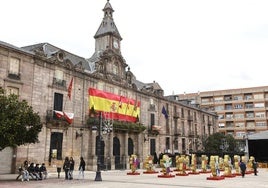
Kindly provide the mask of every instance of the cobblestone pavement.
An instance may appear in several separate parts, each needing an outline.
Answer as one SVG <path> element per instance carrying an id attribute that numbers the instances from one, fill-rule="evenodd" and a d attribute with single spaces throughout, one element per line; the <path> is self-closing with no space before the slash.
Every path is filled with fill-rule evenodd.
<path id="1" fill-rule="evenodd" d="M 212 174 L 204 174 L 184 176 L 176 176 L 173 178 L 157 178 L 162 173 L 156 174 L 143 174 L 141 169 L 140 171 L 140 175 L 127 175 L 127 171 L 102 171 L 101 175 L 103 181 L 98 182 L 94 181 L 95 177 L 95 172 L 89 171 L 85 171 L 85 179 L 81 180 L 76 179 L 72 180 L 64 180 L 63 174 L 62 172 L 59 180 L 56 173 L 50 173 L 48 180 L 37 181 L 31 180 L 27 182 L 16 181 L 15 179 L 17 175 L 13 174 L 4 175 L 0 175 L 0 188 L 18 187 L 23 188 L 77 188 L 81 187 L 100 188 L 146 188 L 150 187 L 159 188 L 172 188 L 176 187 L 183 188 L 248 188 L 246 187 L 255 188 L 268 188 L 268 169 L 259 169 L 258 177 L 251 174 L 247 174 L 243 179 L 240 175 L 232 178 L 226 178 L 223 180 L 206 180 Z M 74 177 L 77 178 L 78 172 L 74 172 Z M 177 174 L 174 171 L 173 174 Z"/>

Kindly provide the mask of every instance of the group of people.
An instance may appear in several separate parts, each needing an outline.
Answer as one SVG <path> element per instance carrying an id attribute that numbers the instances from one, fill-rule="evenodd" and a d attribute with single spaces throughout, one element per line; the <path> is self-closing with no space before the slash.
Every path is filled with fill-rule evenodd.
<path id="1" fill-rule="evenodd" d="M 65 173 L 65 180 L 72 180 L 73 178 L 73 174 L 75 163 L 75 162 L 73 158 L 74 157 L 65 157 L 65 160 L 63 164 L 63 169 Z M 80 162 L 79 167 L 78 169 L 79 171 L 78 180 L 82 174 L 82 176 L 83 180 L 84 179 L 85 163 L 84 159 L 82 158 L 84 157 L 80 157 Z"/>
<path id="2" fill-rule="evenodd" d="M 242 178 L 246 177 L 245 176 L 247 165 L 244 163 L 246 162 L 240 161 L 240 164 L 239 164 L 241 172 Z M 256 161 L 254 161 L 256 160 L 252 161 L 252 166 L 254 171 L 254 175 L 257 176 L 257 167 L 258 165 Z"/>
<path id="3" fill-rule="evenodd" d="M 32 180 L 41 180 L 46 179 L 48 174 L 47 171 L 45 164 L 45 163 L 40 164 L 30 163 L 30 166 L 29 163 L 26 159 L 19 169 L 19 174 L 17 178 L 16 177 L 17 181 L 22 175 L 21 180 L 22 181 L 29 181 L 30 176 Z"/>

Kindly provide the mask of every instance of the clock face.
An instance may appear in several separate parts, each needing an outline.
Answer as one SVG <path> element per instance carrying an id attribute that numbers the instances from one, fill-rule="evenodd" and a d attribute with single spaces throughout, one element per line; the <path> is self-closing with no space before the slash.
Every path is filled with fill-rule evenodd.
<path id="1" fill-rule="evenodd" d="M 113 44 L 114 48 L 118 49 L 119 47 L 119 45 L 117 41 L 114 41 Z"/>

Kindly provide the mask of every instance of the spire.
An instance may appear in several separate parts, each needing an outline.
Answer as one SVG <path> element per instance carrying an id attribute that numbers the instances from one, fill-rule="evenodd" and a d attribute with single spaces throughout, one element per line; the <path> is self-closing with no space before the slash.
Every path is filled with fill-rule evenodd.
<path id="1" fill-rule="evenodd" d="M 122 39 L 118 30 L 114 22 L 113 17 L 113 13 L 114 11 L 109 1 L 110 0 L 107 0 L 107 2 L 104 8 L 103 7 L 104 16 L 103 20 L 101 24 L 98 29 L 98 30 L 95 35 L 94 38 L 96 38 L 100 37 L 104 35 L 111 34 L 115 36 L 121 40 L 123 40 Z"/>

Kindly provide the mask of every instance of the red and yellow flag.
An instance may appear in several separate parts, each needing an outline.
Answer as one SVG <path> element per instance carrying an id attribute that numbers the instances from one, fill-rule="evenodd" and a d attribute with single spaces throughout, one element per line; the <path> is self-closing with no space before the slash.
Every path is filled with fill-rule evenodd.
<path id="1" fill-rule="evenodd" d="M 93 107 L 95 111 L 98 111 L 106 113 L 109 117 L 111 119 L 123 121 L 134 122 L 136 122 L 138 117 L 140 116 L 140 101 L 139 101 L 129 98 L 122 96 L 117 95 L 112 93 L 106 92 L 92 88 L 89 88 L 89 110 Z"/>

